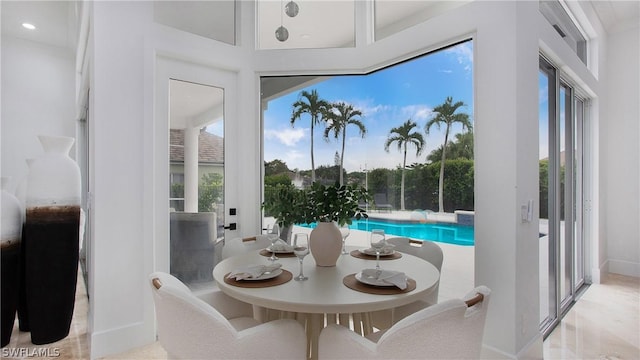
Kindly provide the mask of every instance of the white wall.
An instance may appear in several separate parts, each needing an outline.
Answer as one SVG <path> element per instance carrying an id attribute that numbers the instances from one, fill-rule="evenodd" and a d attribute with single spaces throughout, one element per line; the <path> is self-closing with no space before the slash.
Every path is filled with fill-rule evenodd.
<path id="1" fill-rule="evenodd" d="M 145 82 L 154 80 L 145 78 L 145 38 L 153 15 L 151 2 L 106 2 L 98 1 L 93 4 L 93 14 L 90 40 L 91 58 L 89 143 L 90 147 L 90 187 L 93 194 L 93 205 L 90 230 L 93 242 L 90 248 L 89 294 L 90 308 L 90 350 L 92 358 L 119 352 L 155 340 L 152 302 L 147 277 L 152 271 L 152 248 L 144 238 L 151 236 L 150 229 L 144 226 L 145 213 L 151 211 L 152 205 L 144 202 L 144 165 L 143 161 L 145 130 L 143 122 L 147 109 L 145 105 Z"/>
<path id="2" fill-rule="evenodd" d="M 2 95 L 1 123 L 2 149 L 2 176 L 11 176 L 13 180 L 9 190 L 14 189 L 20 179 L 27 175 L 26 158 L 34 158 L 42 154 L 42 148 L 37 138 L 39 134 L 75 137 L 75 90 L 74 55 L 71 50 L 3 35 L 2 40 L 1 79 Z M 75 148 L 70 151 L 71 158 L 75 156 Z"/>
<path id="3" fill-rule="evenodd" d="M 604 99 L 607 103 L 608 113 L 600 121 L 602 140 L 602 168 L 605 178 L 603 196 L 604 200 L 605 234 L 607 243 L 608 267 L 609 272 L 640 277 L 640 141 L 640 26 L 611 34 L 608 38 L 607 57 L 607 90 Z"/>

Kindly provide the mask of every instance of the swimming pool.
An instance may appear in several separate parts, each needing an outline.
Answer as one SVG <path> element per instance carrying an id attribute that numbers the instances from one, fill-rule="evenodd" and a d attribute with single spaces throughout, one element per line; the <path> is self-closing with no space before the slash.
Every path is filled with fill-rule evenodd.
<path id="1" fill-rule="evenodd" d="M 362 219 L 353 221 L 349 228 L 366 231 L 371 231 L 371 229 L 383 229 L 386 234 L 413 238 L 466 246 L 474 246 L 474 230 L 473 226 L 460 225 L 453 223 L 425 223 L 380 219 Z M 307 224 L 302 226 L 314 228 L 315 224 Z"/>

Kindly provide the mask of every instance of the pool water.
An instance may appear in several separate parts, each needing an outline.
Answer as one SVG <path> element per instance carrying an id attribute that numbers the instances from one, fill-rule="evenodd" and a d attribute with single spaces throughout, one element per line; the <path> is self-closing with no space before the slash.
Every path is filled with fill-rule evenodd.
<path id="1" fill-rule="evenodd" d="M 473 226 L 468 226 L 451 223 L 423 223 L 400 221 L 376 219 L 362 219 L 353 221 L 349 228 L 366 231 L 371 231 L 371 229 L 383 229 L 386 234 L 413 238 L 466 246 L 474 246 L 474 230 Z M 313 228 L 316 224 L 302 225 Z"/>

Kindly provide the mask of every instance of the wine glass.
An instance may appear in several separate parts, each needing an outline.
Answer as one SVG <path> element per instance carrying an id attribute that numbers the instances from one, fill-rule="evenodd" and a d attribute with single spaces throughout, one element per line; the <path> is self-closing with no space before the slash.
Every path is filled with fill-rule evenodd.
<path id="1" fill-rule="evenodd" d="M 300 271 L 299 275 L 294 278 L 294 280 L 299 281 L 304 281 L 308 279 L 308 277 L 304 276 L 303 271 L 303 260 L 306 255 L 309 254 L 309 245 L 308 234 L 304 233 L 297 233 L 294 235 L 293 252 L 298 258 L 300 266 Z"/>
<path id="2" fill-rule="evenodd" d="M 272 228 L 268 228 L 267 233 L 267 239 L 270 240 L 271 244 L 271 256 L 267 259 L 273 262 L 274 262 L 279 259 L 275 254 L 275 245 L 279 238 L 279 228 L 276 223 Z"/>
<path id="3" fill-rule="evenodd" d="M 380 229 L 372 229 L 370 236 L 370 241 L 371 247 L 375 250 L 376 254 L 376 270 L 381 270 L 379 262 L 380 254 L 382 250 L 386 244 L 384 230 Z"/>
<path id="4" fill-rule="evenodd" d="M 338 229 L 340 230 L 342 237 L 342 253 L 340 254 L 344 255 L 349 254 L 346 250 L 346 239 L 350 234 L 350 230 L 348 224 L 345 224 Z"/>

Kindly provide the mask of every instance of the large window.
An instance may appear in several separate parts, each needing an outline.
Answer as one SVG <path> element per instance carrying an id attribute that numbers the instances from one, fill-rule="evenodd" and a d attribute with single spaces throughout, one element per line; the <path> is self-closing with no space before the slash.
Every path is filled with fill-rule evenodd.
<path id="1" fill-rule="evenodd" d="M 374 210 L 376 202 L 395 211 L 447 213 L 453 215 L 456 210 L 472 211 L 474 207 L 473 132 L 472 41 L 468 40 L 434 52 L 364 75 L 321 77 L 263 77 L 262 82 L 264 128 L 265 194 L 274 186 L 281 183 L 292 184 L 302 189 L 309 187 L 312 182 L 358 184 L 367 188 L 371 195 L 380 199 L 370 204 Z M 345 109 L 350 109 L 349 116 L 340 124 L 324 116 L 320 104 L 328 106 L 331 112 L 345 114 Z M 446 152 L 441 151 L 446 142 Z"/>
<path id="2" fill-rule="evenodd" d="M 197 1 L 175 1 L 167 0 L 165 1 L 154 1 L 154 21 L 167 26 L 197 35 L 235 45 L 235 34 L 236 4 L 235 0 Z"/>

